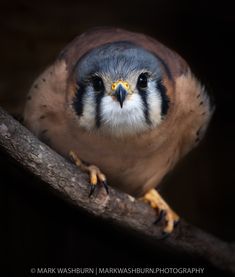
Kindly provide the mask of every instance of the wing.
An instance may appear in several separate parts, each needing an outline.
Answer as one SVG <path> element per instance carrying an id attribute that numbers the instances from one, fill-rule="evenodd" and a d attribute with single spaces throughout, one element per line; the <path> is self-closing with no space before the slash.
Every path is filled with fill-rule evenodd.
<path id="1" fill-rule="evenodd" d="M 65 105 L 66 87 L 68 75 L 66 65 L 63 60 L 59 60 L 45 70 L 36 80 L 33 84 L 28 94 L 26 103 L 24 111 L 24 122 L 27 127 L 37 136 L 45 142 L 49 143 L 48 129 L 51 132 L 55 131 L 59 128 L 62 128 L 64 124 L 64 113 Z"/>

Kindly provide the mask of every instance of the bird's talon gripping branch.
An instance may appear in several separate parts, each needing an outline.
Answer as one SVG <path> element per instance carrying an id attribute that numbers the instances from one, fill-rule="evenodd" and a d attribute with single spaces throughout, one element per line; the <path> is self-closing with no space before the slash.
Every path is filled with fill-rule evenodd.
<path id="1" fill-rule="evenodd" d="M 90 190 L 89 197 L 92 197 L 90 196 L 94 193 L 96 186 L 91 184 L 90 184 Z"/>
<path id="2" fill-rule="evenodd" d="M 152 189 L 144 195 L 143 200 L 151 205 L 151 207 L 157 210 L 159 214 L 158 218 L 155 222 L 155 224 L 159 222 L 162 218 L 164 215 L 165 221 L 165 227 L 163 231 L 163 237 L 161 238 L 164 238 L 171 233 L 174 229 L 179 220 L 179 216 L 175 213 L 163 199 L 160 195 L 155 189 Z"/>
<path id="3" fill-rule="evenodd" d="M 161 240 L 166 238 L 171 234 L 164 231 L 162 231 L 161 236 L 157 239 Z"/>
<path id="4" fill-rule="evenodd" d="M 109 194 L 109 190 L 107 180 L 103 181 L 102 183 L 105 189 L 107 194 Z"/>
<path id="5" fill-rule="evenodd" d="M 70 151 L 69 154 L 72 159 L 76 165 L 77 166 L 84 172 L 86 172 L 89 174 L 90 178 L 90 190 L 89 197 L 93 194 L 98 183 L 102 184 L 108 194 L 109 193 L 107 181 L 105 176 L 100 170 L 97 166 L 91 165 L 87 165 L 83 162 L 82 162 L 74 151 Z"/>
<path id="6" fill-rule="evenodd" d="M 154 224 L 158 224 L 162 219 L 165 215 L 165 211 L 164 210 L 160 210 L 160 211 L 157 218 L 154 223 Z"/>

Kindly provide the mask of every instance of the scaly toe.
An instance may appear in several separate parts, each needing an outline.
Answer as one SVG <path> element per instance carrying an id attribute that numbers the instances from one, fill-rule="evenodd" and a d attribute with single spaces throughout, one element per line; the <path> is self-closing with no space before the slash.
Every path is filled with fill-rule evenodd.
<path id="1" fill-rule="evenodd" d="M 175 224 L 179 219 L 179 217 L 169 206 L 164 200 L 161 196 L 155 189 L 151 189 L 146 193 L 142 199 L 146 202 L 148 202 L 152 208 L 158 211 L 158 217 L 154 223 L 157 224 L 162 218 L 164 215 L 165 221 L 164 233 L 169 234 L 173 232 Z"/>
<path id="2" fill-rule="evenodd" d="M 76 153 L 76 152 L 71 150 L 69 153 L 69 155 L 75 164 L 83 171 L 88 173 L 90 177 L 90 189 L 89 198 L 93 194 L 98 183 L 102 184 L 104 187 L 108 195 L 109 191 L 108 186 L 105 175 L 103 174 L 97 166 L 93 165 L 88 165 L 80 159 Z"/>
<path id="3" fill-rule="evenodd" d="M 164 212 L 166 212 L 165 217 L 166 224 L 164 230 L 164 232 L 168 233 L 172 233 L 172 232 L 174 229 L 176 222 L 180 221 L 179 220 L 178 214 L 177 216 L 171 209 L 169 209 Z"/>

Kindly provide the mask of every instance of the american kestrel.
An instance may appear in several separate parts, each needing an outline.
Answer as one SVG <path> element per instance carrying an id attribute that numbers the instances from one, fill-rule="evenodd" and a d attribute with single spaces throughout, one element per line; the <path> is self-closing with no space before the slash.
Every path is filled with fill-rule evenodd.
<path id="1" fill-rule="evenodd" d="M 66 157 L 71 156 L 77 165 L 83 170 L 89 172 L 91 185 L 91 195 L 98 182 L 102 183 L 108 192 L 106 177 L 110 185 L 136 197 L 141 197 L 160 213 L 164 212 L 165 218 L 164 232 L 168 234 L 173 231 L 175 222 L 179 219 L 178 215 L 174 212 L 155 189 L 169 170 L 171 170 L 178 160 L 197 144 L 201 140 L 213 112 L 208 96 L 204 88 L 194 76 L 186 62 L 177 54 L 156 40 L 146 35 L 113 28 L 97 28 L 81 35 L 74 39 L 60 54 L 54 63 L 45 70 L 33 84 L 28 96 L 24 114 L 25 124 L 32 132 L 62 155 Z"/>

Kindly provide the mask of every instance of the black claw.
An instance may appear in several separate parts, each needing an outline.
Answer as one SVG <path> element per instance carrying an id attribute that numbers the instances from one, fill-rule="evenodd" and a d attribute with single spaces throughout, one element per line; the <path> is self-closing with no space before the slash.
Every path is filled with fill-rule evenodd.
<path id="1" fill-rule="evenodd" d="M 162 232 L 160 237 L 158 237 L 159 240 L 166 239 L 168 236 L 169 238 L 170 233 L 163 231 Z"/>
<path id="2" fill-rule="evenodd" d="M 176 220 L 178 221 L 174 221 L 174 228 L 177 227 L 180 221 L 181 220 Z"/>
<path id="3" fill-rule="evenodd" d="M 102 186 L 103 185 L 105 189 L 107 194 L 109 194 L 109 188 L 106 180 L 102 182 Z"/>
<path id="4" fill-rule="evenodd" d="M 94 185 L 90 185 L 90 191 L 89 196 L 90 198 L 93 193 L 94 193 L 95 189 L 96 186 Z"/>
<path id="5" fill-rule="evenodd" d="M 165 215 L 165 211 L 164 210 L 160 210 L 160 212 L 157 219 L 155 220 L 154 224 L 158 224 L 162 219 Z"/>

